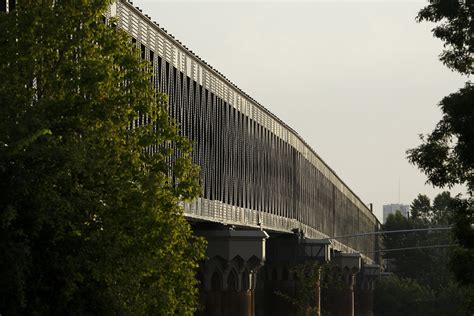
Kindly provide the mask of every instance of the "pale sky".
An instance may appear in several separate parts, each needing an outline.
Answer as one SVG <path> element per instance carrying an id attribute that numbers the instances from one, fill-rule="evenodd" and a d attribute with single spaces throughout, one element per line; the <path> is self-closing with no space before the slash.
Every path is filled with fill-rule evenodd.
<path id="1" fill-rule="evenodd" d="M 410 204 L 420 192 L 432 198 L 441 191 L 425 184 L 426 177 L 407 161 L 405 151 L 419 144 L 418 134 L 430 132 L 442 115 L 437 105 L 442 98 L 463 86 L 466 79 L 446 68 L 437 58 L 442 49 L 442 42 L 432 37 L 430 23 L 415 23 L 416 13 L 428 2 L 420 0 L 376 1 L 259 1 L 214 1 L 210 2 L 137 0 L 133 3 L 203 59 L 299 133 L 305 140 L 365 203 L 374 203 L 374 212 L 381 221 L 383 204 L 398 203 Z"/>

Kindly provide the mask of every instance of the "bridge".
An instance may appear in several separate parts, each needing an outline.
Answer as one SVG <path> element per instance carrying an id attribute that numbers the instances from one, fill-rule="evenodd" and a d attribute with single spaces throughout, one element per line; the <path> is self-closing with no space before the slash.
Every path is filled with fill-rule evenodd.
<path id="1" fill-rule="evenodd" d="M 300 261 L 335 262 L 345 273 L 346 292 L 339 294 L 339 303 L 332 307 L 334 315 L 371 315 L 371 277 L 377 269 L 379 240 L 374 236 L 338 239 L 332 237 L 377 231 L 381 225 L 372 212 L 304 140 L 301 136 L 279 118 L 240 89 L 228 79 L 129 2 L 120 0 L 110 6 L 107 18 L 117 17 L 119 27 L 128 32 L 141 53 L 142 58 L 150 61 L 155 89 L 169 95 L 169 112 L 179 123 L 180 133 L 193 141 L 193 161 L 201 167 L 202 197 L 193 202 L 183 205 L 185 214 L 196 233 L 206 237 L 209 243 L 206 262 L 202 263 L 198 276 L 201 280 L 201 298 L 206 308 L 205 315 L 219 315 L 290 314 L 289 307 L 271 295 L 274 290 L 292 286 L 291 268 Z M 259 289 L 271 304 L 260 304 Z M 145 124 L 145 118 L 140 118 L 132 124 Z"/>

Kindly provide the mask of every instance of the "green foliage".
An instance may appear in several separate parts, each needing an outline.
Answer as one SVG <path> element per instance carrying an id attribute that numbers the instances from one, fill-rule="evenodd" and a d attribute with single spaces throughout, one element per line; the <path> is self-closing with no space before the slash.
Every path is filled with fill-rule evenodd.
<path id="1" fill-rule="evenodd" d="M 432 184 L 439 187 L 450 186 L 457 184 L 465 184 L 471 192 L 474 190 L 474 123 L 474 87 L 471 83 L 467 83 L 465 87 L 443 99 L 440 104 L 443 114 L 442 118 L 432 133 L 427 136 L 421 136 L 422 144 L 415 148 L 407 151 L 409 161 L 419 167 L 428 177 L 428 181 Z"/>
<path id="2" fill-rule="evenodd" d="M 415 148 L 407 151 L 409 161 L 417 166 L 427 175 L 429 183 L 439 187 L 452 186 L 456 184 L 462 184 L 468 186 L 467 199 L 463 200 L 459 198 L 456 206 L 452 208 L 455 212 L 453 218 L 455 236 L 460 246 L 452 253 L 451 266 L 459 281 L 466 285 L 474 285 L 474 279 L 470 267 L 474 266 L 474 249 L 472 242 L 467 244 L 465 236 L 474 236 L 474 202 L 472 198 L 474 190 L 474 87 L 471 82 L 467 82 L 464 88 L 443 98 L 440 104 L 443 115 L 441 120 L 436 126 L 432 133 L 426 136 L 421 135 L 422 144 Z M 419 12 L 417 20 L 434 22 L 436 24 L 432 34 L 443 41 L 445 49 L 440 56 L 441 61 L 450 69 L 468 76 L 474 74 L 474 43 L 472 34 L 474 34 L 474 1 L 470 0 L 463 1 L 455 0 L 439 0 L 433 1 Z"/>
<path id="3" fill-rule="evenodd" d="M 375 286 L 376 289 L 374 299 L 374 314 L 387 316 L 410 315 L 416 316 L 423 315 L 434 315 L 431 305 L 434 301 L 434 297 L 432 291 L 426 287 L 413 280 L 400 278 L 394 275 L 392 275 L 379 280 Z"/>
<path id="4" fill-rule="evenodd" d="M 319 291 L 318 287 L 320 286 L 321 272 L 321 266 L 316 262 L 311 262 L 307 261 L 307 262 L 294 266 L 291 271 L 295 278 L 295 292 L 293 296 L 282 292 L 276 292 L 276 294 L 286 300 L 295 307 L 296 315 L 304 316 L 317 315 L 316 304 L 317 291 Z"/>
<path id="5" fill-rule="evenodd" d="M 429 198 L 425 195 L 423 195 L 419 194 L 417 198 L 413 201 L 410 207 L 410 216 L 415 219 L 424 219 L 429 220 L 431 216 L 432 209 L 431 206 L 431 202 Z"/>
<path id="6" fill-rule="evenodd" d="M 0 14 L 0 133 L 0 264 L 0 314 L 126 314 L 191 315 L 196 307 L 196 293 L 194 273 L 197 263 L 203 256 L 203 241 L 193 236 L 179 205 L 184 200 L 189 200 L 199 195 L 198 170 L 191 162 L 189 142 L 178 135 L 176 127 L 167 114 L 167 99 L 150 88 L 150 75 L 124 32 L 100 22 L 110 1 L 20 1 L 14 14 Z M 148 124 L 130 128 L 130 123 L 138 118 L 138 113 L 146 116 Z M 150 155 L 150 147 L 157 148 L 156 154 Z"/>
<path id="7" fill-rule="evenodd" d="M 431 221 L 435 224 L 439 226 L 445 226 L 453 222 L 453 217 L 456 213 L 453 211 L 456 200 L 452 198 L 450 192 L 445 191 L 439 194 L 434 198 L 433 203 L 433 217 Z"/>
<path id="8" fill-rule="evenodd" d="M 436 301 L 433 305 L 436 311 L 432 315 L 471 315 L 474 310 L 473 301 L 474 303 L 474 287 L 467 287 L 459 286 L 459 284 L 453 280 L 447 282 L 441 290 L 437 295 Z"/>
<path id="9" fill-rule="evenodd" d="M 461 284 L 474 286 L 474 270 L 473 266 L 474 260 L 474 231 L 472 224 L 474 221 L 474 207 L 472 199 L 470 200 L 466 200 L 458 199 L 453 207 L 455 209 L 454 222 L 454 231 L 458 245 L 453 251 L 450 264 L 452 270 Z M 474 306 L 474 299 L 472 303 Z"/>
<path id="10" fill-rule="evenodd" d="M 441 289 L 452 277 L 448 268 L 449 252 L 448 248 L 430 248 L 428 249 L 417 249 L 402 251 L 386 252 L 383 257 L 390 260 L 393 265 L 393 271 L 397 273 L 400 277 L 416 280 L 422 284 L 429 286 L 435 291 Z M 423 228 L 443 226 L 451 223 L 452 212 L 450 210 L 456 199 L 451 197 L 449 192 L 443 192 L 435 197 L 433 206 L 428 197 L 420 194 L 411 205 L 411 216 L 407 219 L 399 213 L 391 214 L 384 225 L 383 229 L 388 231 L 393 230 Z M 404 248 L 422 246 L 443 245 L 453 243 L 453 237 L 451 233 L 447 231 L 435 231 L 431 232 L 412 232 L 392 234 L 383 234 L 383 241 L 386 249 Z"/>
<path id="11" fill-rule="evenodd" d="M 376 285 L 374 300 L 374 314 L 387 316 L 404 315 L 411 315 L 415 316 L 422 315 L 431 316 L 460 315 L 469 315 L 469 309 L 466 309 L 467 297 L 472 296 L 474 292 L 468 292 L 451 281 L 446 283 L 438 294 L 434 293 L 431 289 L 415 280 L 405 278 L 401 278 L 395 275 L 381 278 Z"/>
<path id="12" fill-rule="evenodd" d="M 389 279 L 387 284 L 383 283 L 380 288 L 376 287 L 377 299 L 383 300 L 375 303 L 384 311 L 383 304 L 388 304 L 395 311 L 403 312 L 403 306 L 398 306 L 397 299 L 406 299 L 405 295 L 407 291 L 406 287 L 410 287 L 415 283 L 430 291 L 429 297 L 422 298 L 418 301 L 406 301 L 416 310 L 428 308 L 430 312 L 423 311 L 424 315 L 445 315 L 449 313 L 456 315 L 465 315 L 470 307 L 472 296 L 466 288 L 462 288 L 456 281 L 455 277 L 450 269 L 450 258 L 456 258 L 457 250 L 446 248 L 430 248 L 428 249 L 415 249 L 402 251 L 386 252 L 383 257 L 389 261 L 389 269 L 396 274 L 397 280 Z M 453 198 L 448 192 L 443 192 L 435 197 L 432 205 L 428 197 L 420 195 L 414 200 L 411 206 L 411 213 L 418 215 L 406 218 L 399 213 L 389 216 L 383 230 L 390 230 L 424 228 L 451 225 L 455 219 L 460 214 L 457 205 L 463 201 L 457 198 Z M 384 244 L 387 249 L 449 244 L 454 242 L 454 233 L 446 231 L 386 234 L 383 237 Z M 455 265 L 464 278 L 472 276 L 472 266 L 460 263 Z M 388 292 L 396 292 L 395 296 L 401 296 L 397 298 L 385 298 Z M 426 306 L 427 298 L 434 301 Z M 466 236 L 466 239 L 472 242 L 471 236 Z"/>
<path id="13" fill-rule="evenodd" d="M 437 0 L 433 1 L 418 13 L 417 21 L 430 21 L 438 24 L 432 30 L 434 36 L 442 40 L 445 48 L 441 54 L 439 59 L 448 67 L 463 74 L 473 74 L 474 68 L 474 57 L 472 53 L 474 50 L 474 42 L 471 35 L 474 34 L 474 25 L 472 22 L 474 19 L 474 2 L 471 0 L 459 1 L 461 0 Z"/>
<path id="14" fill-rule="evenodd" d="M 292 295 L 281 292 L 276 292 L 276 294 L 284 299 L 295 307 L 296 315 L 304 316 L 317 315 L 317 308 L 316 299 L 319 295 L 321 299 L 321 306 L 328 305 L 323 299 L 330 299 L 326 296 L 320 294 L 323 292 L 336 292 L 342 290 L 345 286 L 340 269 L 335 265 L 330 263 L 322 265 L 320 263 L 312 261 L 305 261 L 305 262 L 297 265 L 292 268 L 291 271 L 295 278 L 295 290 Z M 325 315 L 327 311 L 321 310 L 321 315 Z"/>
<path id="15" fill-rule="evenodd" d="M 460 245 L 451 253 L 451 269 L 462 284 L 474 284 L 474 278 L 472 266 L 474 265 L 474 227 L 474 202 L 472 195 L 474 188 L 474 123 L 474 86 L 468 82 L 463 89 L 444 98 L 440 104 L 444 115 L 433 132 L 426 138 L 422 137 L 423 143 L 417 147 L 408 151 L 408 159 L 419 167 L 428 177 L 428 182 L 438 187 L 451 186 L 458 184 L 466 185 L 468 190 L 468 198 L 464 199 L 458 197 L 448 204 L 442 201 L 448 197 L 437 197 L 435 205 L 445 204 L 445 207 L 439 206 L 438 212 L 434 214 L 434 218 L 438 224 L 451 222 L 454 226 L 454 239 Z M 418 216 L 417 210 L 413 215 Z"/>
<path id="16" fill-rule="evenodd" d="M 437 195 L 434 199 L 432 205 L 429 198 L 425 195 L 419 194 L 413 201 L 410 207 L 410 218 L 412 222 L 422 224 L 428 224 L 431 226 L 445 226 L 453 222 L 454 208 L 457 200 L 451 196 L 450 192 L 446 191 Z"/>

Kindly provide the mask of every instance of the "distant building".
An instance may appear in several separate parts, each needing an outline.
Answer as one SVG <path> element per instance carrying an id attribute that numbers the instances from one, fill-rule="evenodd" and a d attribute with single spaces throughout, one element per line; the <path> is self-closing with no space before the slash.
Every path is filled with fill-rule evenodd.
<path id="1" fill-rule="evenodd" d="M 404 217 L 408 217 L 409 209 L 409 205 L 399 204 L 390 204 L 386 205 L 383 205 L 383 223 L 385 223 L 387 219 L 387 217 L 391 214 L 395 214 L 398 210 Z"/>

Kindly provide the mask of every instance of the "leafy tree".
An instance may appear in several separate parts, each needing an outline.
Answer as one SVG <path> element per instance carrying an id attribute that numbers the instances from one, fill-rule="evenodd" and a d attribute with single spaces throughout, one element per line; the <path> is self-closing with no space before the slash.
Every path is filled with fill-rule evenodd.
<path id="1" fill-rule="evenodd" d="M 471 82 L 467 82 L 464 88 L 443 98 L 440 104 L 443 115 L 441 120 L 436 126 L 432 133 L 426 136 L 420 136 L 422 144 L 415 148 L 407 151 L 409 161 L 417 166 L 427 175 L 429 183 L 439 187 L 452 186 L 456 184 L 463 184 L 467 186 L 467 199 L 463 200 L 459 198 L 453 209 L 454 230 L 459 246 L 452 255 L 451 267 L 461 283 L 474 285 L 474 279 L 471 274 L 464 275 L 474 264 L 474 246 L 465 237 L 474 235 L 474 202 L 472 197 L 474 190 L 474 123 L 474 103 L 474 87 Z M 443 40 L 445 49 L 440 56 L 441 61 L 452 70 L 468 76 L 473 74 L 474 68 L 474 16 L 474 1 L 470 0 L 461 1 L 455 0 L 439 0 L 433 1 L 419 12 L 417 20 L 437 23 L 433 31 L 434 36 Z"/>
<path id="2" fill-rule="evenodd" d="M 445 226 L 453 222 L 453 210 L 455 199 L 451 195 L 449 191 L 446 191 L 439 194 L 434 198 L 433 203 L 432 210 L 433 208 L 433 214 L 432 223 L 438 226 Z"/>
<path id="3" fill-rule="evenodd" d="M 457 241 L 460 246 L 453 252 L 451 266 L 459 281 L 464 284 L 474 284 L 474 275 L 472 275 L 472 267 L 474 263 L 474 246 L 472 242 L 474 234 L 474 203 L 472 196 L 474 189 L 474 123 L 474 103 L 474 86 L 468 83 L 465 87 L 458 92 L 445 97 L 441 103 L 444 115 L 435 129 L 426 139 L 422 137 L 423 143 L 419 146 L 408 151 L 408 157 L 410 161 L 418 166 L 428 177 L 428 182 L 440 187 L 462 184 L 467 185 L 468 195 L 467 199 L 458 198 L 442 207 L 441 196 L 435 204 L 440 206 L 435 215 L 438 223 L 447 222 L 447 217 L 441 214 L 451 210 L 450 215 L 455 228 L 454 232 Z"/>
<path id="4" fill-rule="evenodd" d="M 466 184 L 471 194 L 474 189 L 474 123 L 474 102 L 474 87 L 471 83 L 467 83 L 465 87 L 443 99 L 440 104 L 443 114 L 442 118 L 432 133 L 427 136 L 421 136 L 422 144 L 416 148 L 407 150 L 409 161 L 418 166 L 428 177 L 428 181 L 432 184 L 439 187 L 449 186 L 450 187 L 457 184 Z"/>
<path id="5" fill-rule="evenodd" d="M 425 195 L 419 194 L 415 200 L 412 203 L 410 207 L 410 214 L 412 218 L 417 219 L 424 219 L 429 220 L 432 214 L 432 210 L 430 198 Z"/>
<path id="6" fill-rule="evenodd" d="M 384 304 L 393 305 L 393 310 L 400 310 L 396 302 L 399 298 L 391 300 L 383 297 L 385 291 L 404 292 L 402 284 L 413 281 L 431 292 L 432 302 L 428 304 L 433 308 L 425 315 L 445 315 L 449 312 L 454 315 L 466 315 L 468 310 L 472 310 L 470 301 L 472 297 L 468 288 L 460 287 L 450 268 L 449 256 L 453 251 L 447 248 L 431 248 L 427 249 L 415 249 L 400 251 L 386 252 L 383 257 L 390 262 L 389 268 L 400 279 L 396 282 L 391 281 L 390 290 L 383 285 L 380 289 L 376 287 L 376 292 L 383 291 L 377 294 Z M 383 230 L 390 230 L 424 228 L 451 225 L 457 212 L 455 206 L 461 200 L 451 197 L 450 192 L 443 192 L 436 196 L 431 204 L 429 198 L 420 194 L 413 202 L 411 208 L 421 214 L 429 212 L 431 216 L 425 217 L 421 216 L 405 218 L 398 212 L 389 216 Z M 387 249 L 437 245 L 452 244 L 453 234 L 447 231 L 432 232 L 418 232 L 387 234 L 383 235 L 384 244 Z M 425 307 L 425 300 L 417 302 L 410 302 L 413 308 L 418 309 L 420 304 Z M 463 272 L 469 274 L 468 269 L 473 270 L 471 266 L 459 264 L 458 268 L 462 268 Z M 403 294 L 395 293 L 395 297 Z M 384 309 L 389 307 L 378 307 Z"/>
<path id="7" fill-rule="evenodd" d="M 292 268 L 291 271 L 295 278 L 295 290 L 293 295 L 278 291 L 274 293 L 279 296 L 291 304 L 294 308 L 296 315 L 305 316 L 316 315 L 318 314 L 316 300 L 317 294 L 321 289 L 321 265 L 315 262 L 306 262 L 297 265 Z"/>
<path id="8" fill-rule="evenodd" d="M 430 270 L 434 267 L 433 262 L 432 249 L 415 249 L 413 250 L 387 252 L 383 255 L 384 259 L 390 260 L 390 270 L 396 273 L 401 277 L 419 280 L 421 283 L 426 284 L 432 281 L 432 274 Z M 387 234 L 383 235 L 383 242 L 386 249 L 394 249 L 414 247 L 433 244 L 426 232 L 408 232 L 406 233 Z M 425 228 L 429 226 L 427 222 L 414 218 L 407 218 L 398 212 L 390 215 L 382 228 L 387 231 L 420 228 Z"/>
<path id="9" fill-rule="evenodd" d="M 444 248 L 432 248 L 430 249 L 416 249 L 403 251 L 386 252 L 383 257 L 392 261 L 394 271 L 401 277 L 413 279 L 437 291 L 444 286 L 444 284 L 453 277 L 448 269 L 448 249 Z M 435 197 L 433 206 L 428 197 L 420 194 L 411 205 L 412 217 L 406 218 L 398 212 L 388 217 L 383 229 L 388 231 L 393 230 L 424 228 L 442 226 L 450 224 L 451 218 L 451 213 L 447 210 L 455 201 L 448 192 L 443 192 Z M 388 249 L 405 248 L 423 246 L 440 245 L 452 243 L 452 237 L 450 233 L 446 231 L 438 232 L 412 232 L 383 235 L 384 246 Z M 413 214 L 422 214 L 415 217 Z"/>
<path id="10" fill-rule="evenodd" d="M 433 226 L 443 226 L 448 225 L 448 222 L 452 222 L 453 208 L 455 199 L 451 195 L 449 191 L 444 191 L 435 197 L 432 204 L 428 196 L 420 194 L 415 198 L 410 206 L 410 217 L 415 221 L 422 221 L 429 224 Z"/>
<path id="11" fill-rule="evenodd" d="M 474 288 L 465 287 L 461 287 L 455 280 L 449 280 L 440 290 L 437 295 L 436 301 L 433 305 L 436 310 L 436 315 L 467 315 L 472 314 L 473 308 L 472 304 L 474 295 Z"/>
<path id="12" fill-rule="evenodd" d="M 196 307 L 196 295 L 194 270 L 203 253 L 203 241 L 193 236 L 178 204 L 195 197 L 199 194 L 197 170 L 190 160 L 190 143 L 178 135 L 175 125 L 167 114 L 167 100 L 150 87 L 150 74 L 130 43 L 126 33 L 101 22 L 110 1 L 26 1 L 18 2 L 15 12 L 0 15 L 0 180 L 0 313 L 9 315 L 20 314 L 180 314 L 191 315 Z M 138 113 L 142 114 L 142 125 L 135 124 L 139 117 Z"/>
<path id="13" fill-rule="evenodd" d="M 435 300 L 432 291 L 427 287 L 422 285 L 416 281 L 409 279 L 400 278 L 395 275 L 390 275 L 392 276 L 384 277 L 377 282 L 374 300 L 374 314 L 387 316 L 410 315 L 416 316 L 421 315 L 440 315 L 435 313 L 432 304 Z"/>
<path id="14" fill-rule="evenodd" d="M 473 74 L 474 68 L 474 41 L 472 37 L 474 33 L 474 0 L 437 0 L 433 1 L 418 13 L 417 21 L 428 21 L 437 23 L 436 27 L 432 30 L 434 36 L 442 40 L 445 48 L 441 54 L 440 59 L 447 67 L 464 74 Z"/>
<path id="15" fill-rule="evenodd" d="M 458 315 L 460 316 L 469 315 L 469 308 L 466 309 L 466 298 L 473 295 L 472 292 L 467 292 L 452 281 L 447 282 L 438 294 L 434 293 L 432 289 L 415 280 L 399 277 L 396 275 L 382 277 L 376 284 L 374 296 L 374 314 L 387 316 L 396 315 L 422 315 L 433 316 Z"/>
<path id="16" fill-rule="evenodd" d="M 275 294 L 287 301 L 294 309 L 295 314 L 303 316 L 318 315 L 329 315 L 329 311 L 322 309 L 324 308 L 328 309 L 330 304 L 337 301 L 336 297 L 340 297 L 342 291 L 346 286 L 341 269 L 337 266 L 331 263 L 322 264 L 314 261 L 306 261 L 292 267 L 291 272 L 294 277 L 294 282 L 292 291 L 283 292 L 281 291 L 276 291 Z M 316 300 L 319 294 L 320 300 L 319 312 Z"/>
<path id="17" fill-rule="evenodd" d="M 471 286 L 474 290 L 474 271 L 473 267 L 474 261 L 474 230 L 472 226 L 474 219 L 474 206 L 472 200 L 467 200 L 457 199 L 453 209 L 455 210 L 454 217 L 454 232 L 459 246 L 454 249 L 451 260 L 451 267 L 457 278 L 460 283 L 467 286 Z M 474 311 L 474 298 L 472 303 Z"/>

